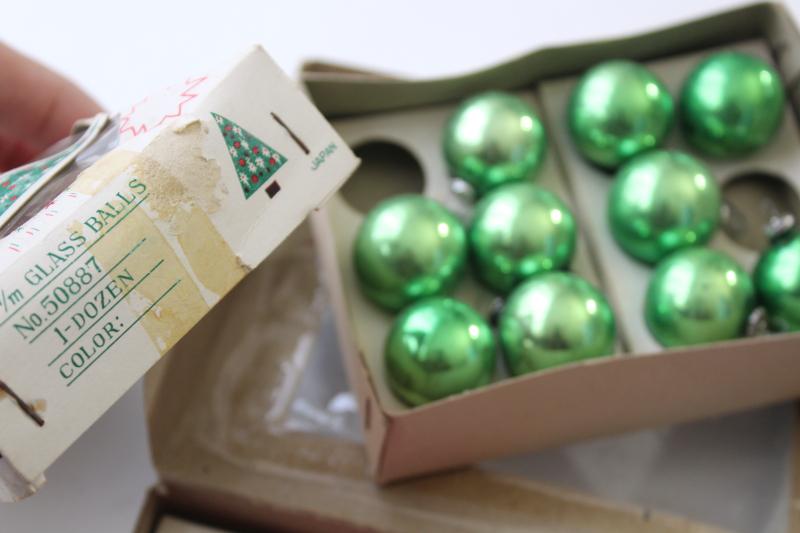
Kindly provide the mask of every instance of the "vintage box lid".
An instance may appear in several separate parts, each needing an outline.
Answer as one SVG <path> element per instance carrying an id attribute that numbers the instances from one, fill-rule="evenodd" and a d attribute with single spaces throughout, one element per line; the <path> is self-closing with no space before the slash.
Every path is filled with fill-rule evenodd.
<path id="1" fill-rule="evenodd" d="M 0 500 L 15 500 L 30 494 L 42 483 L 44 470 L 149 368 L 340 185 L 357 166 L 357 160 L 317 110 L 260 47 L 255 47 L 226 71 L 189 78 L 135 104 L 111 126 L 93 125 L 118 140 L 115 147 L 103 155 L 83 157 L 86 169 L 28 220 L 12 220 L 13 230 L 0 241 L 0 399 Z M 36 206 L 31 184 L 57 169 L 68 175 L 71 161 L 92 152 L 72 147 L 59 158 L 0 176 L 0 207 L 5 211 Z"/>

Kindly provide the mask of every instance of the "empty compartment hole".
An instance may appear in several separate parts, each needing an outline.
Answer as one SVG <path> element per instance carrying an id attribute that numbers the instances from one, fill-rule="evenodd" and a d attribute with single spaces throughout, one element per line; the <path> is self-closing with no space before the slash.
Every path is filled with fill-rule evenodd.
<path id="1" fill-rule="evenodd" d="M 342 196 L 351 207 L 361 213 L 366 213 L 379 202 L 394 195 L 410 193 L 421 193 L 425 187 L 422 166 L 409 150 L 393 142 L 381 141 L 370 141 L 355 148 L 354 152 L 361 160 L 361 165 L 341 189 Z"/>
<path id="2" fill-rule="evenodd" d="M 767 226 L 774 217 L 790 215 L 797 221 L 800 210 L 800 199 L 794 188 L 783 178 L 772 173 L 759 171 L 750 171 L 738 175 L 727 181 L 723 187 L 724 203 L 722 217 L 722 227 L 724 232 L 737 243 L 752 250 L 759 251 L 766 249 L 769 245 Z"/>

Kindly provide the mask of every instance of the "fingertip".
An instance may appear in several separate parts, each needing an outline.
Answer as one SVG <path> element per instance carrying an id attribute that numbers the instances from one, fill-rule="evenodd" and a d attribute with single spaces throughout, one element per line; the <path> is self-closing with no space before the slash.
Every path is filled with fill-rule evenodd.
<path id="1" fill-rule="evenodd" d="M 101 110 L 100 106 L 82 90 L 67 79 L 5 45 L 0 42 L 0 69 L 4 74 L 5 82 L 0 85 L 0 130 L 6 137 L 13 138 L 40 151 L 69 134 L 73 124 L 76 120 L 94 115 Z"/>

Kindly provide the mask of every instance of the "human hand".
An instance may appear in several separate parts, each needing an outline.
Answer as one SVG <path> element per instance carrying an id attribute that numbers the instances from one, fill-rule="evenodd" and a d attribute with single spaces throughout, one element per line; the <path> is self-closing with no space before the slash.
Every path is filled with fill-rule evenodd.
<path id="1" fill-rule="evenodd" d="M 5 45 L 0 43 L 0 128 L 0 172 L 26 163 L 52 144 L 68 135 L 75 120 L 91 116 L 102 110 L 95 101 L 67 79 Z"/>

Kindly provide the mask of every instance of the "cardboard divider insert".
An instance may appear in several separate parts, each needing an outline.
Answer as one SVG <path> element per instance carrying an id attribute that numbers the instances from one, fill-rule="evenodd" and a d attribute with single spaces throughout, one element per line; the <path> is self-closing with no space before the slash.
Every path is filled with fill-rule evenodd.
<path id="1" fill-rule="evenodd" d="M 603 42 L 542 50 L 479 72 L 439 80 L 407 81 L 350 74 L 332 67 L 307 74 L 307 85 L 313 98 L 348 143 L 357 149 L 378 141 L 398 145 L 417 160 L 425 181 L 424 191 L 467 219 L 471 205 L 453 192 L 441 148 L 442 125 L 459 101 L 484 89 L 509 89 L 540 108 L 549 131 L 549 154 L 536 182 L 555 191 L 572 206 L 579 221 L 581 243 L 571 268 L 602 288 L 615 308 L 621 341 L 617 356 L 596 359 L 505 380 L 501 370 L 493 384 L 409 410 L 389 392 L 382 367 L 383 344 L 392 316 L 367 302 L 357 287 L 351 260 L 352 242 L 366 206 L 352 207 L 357 188 L 372 189 L 360 197 L 376 201 L 382 196 L 373 189 L 391 190 L 392 173 L 382 176 L 379 169 L 391 167 L 389 160 L 372 165 L 373 170 L 357 175 L 313 219 L 346 367 L 360 402 L 370 462 L 379 483 L 460 466 L 493 457 L 536 450 L 586 438 L 689 421 L 786 400 L 800 395 L 800 383 L 789 377 L 800 374 L 797 334 L 780 334 L 667 350 L 657 347 L 642 322 L 643 297 L 650 271 L 622 254 L 607 229 L 606 208 L 609 178 L 583 163 L 566 136 L 564 122 L 569 89 L 585 69 L 602 60 L 623 57 L 641 60 L 663 78 L 677 100 L 683 78 L 701 57 L 717 49 L 741 49 L 775 62 L 789 86 L 790 101 L 780 131 L 771 144 L 747 159 L 727 162 L 702 158 L 722 184 L 724 196 L 750 225 L 746 235 L 733 239 L 720 228 L 710 244 L 731 254 L 750 270 L 759 252 L 744 245 L 752 242 L 763 209 L 749 201 L 767 192 L 799 190 L 800 149 L 792 87 L 800 68 L 800 36 L 780 6 L 760 4 L 642 35 Z M 491 297 L 469 276 L 454 293 L 486 315 Z M 677 126 L 666 146 L 685 148 Z M 795 209 L 798 202 L 789 199 L 780 206 Z"/>
<path id="2" fill-rule="evenodd" d="M 155 466 L 162 481 L 156 497 L 163 504 L 146 506 L 137 533 L 157 523 L 159 510 L 214 524 L 247 530 L 274 527 L 294 531 L 420 531 L 463 532 L 500 528 L 507 531 L 600 529 L 622 532 L 716 532 L 720 529 L 682 518 L 626 505 L 618 505 L 548 487 L 522 477 L 475 468 L 381 488 L 371 478 L 356 419 L 355 428 L 346 430 L 325 424 L 324 420 L 310 428 L 297 424 L 296 415 L 312 412 L 301 405 L 331 382 L 344 384 L 340 363 L 336 358 L 332 325 L 320 328 L 330 318 L 320 290 L 309 228 L 305 223 L 201 321 L 145 379 L 148 424 Z M 343 402 L 345 397 L 330 389 L 326 394 Z M 355 414 L 355 405 L 342 409 Z M 315 419 L 325 419 L 320 410 Z"/>
<path id="3" fill-rule="evenodd" d="M 566 119 L 567 102 L 577 77 L 542 82 L 541 91 L 550 135 L 554 138 L 553 149 L 558 151 L 575 195 L 575 200 L 583 220 L 582 228 L 590 239 L 605 277 L 607 293 L 616 304 L 618 327 L 624 331 L 634 353 L 660 352 L 662 348 L 651 336 L 644 322 L 644 297 L 653 268 L 629 257 L 612 238 L 607 220 L 607 199 L 614 176 L 588 164 L 574 149 L 567 130 Z M 794 191 L 800 190 L 800 136 L 795 118 L 787 105 L 780 129 L 768 145 L 745 158 L 710 158 L 696 152 L 687 145 L 680 130 L 680 125 L 676 123 L 664 147 L 688 152 L 704 163 L 711 171 L 723 190 L 736 179 L 749 174 L 767 174 L 781 179 Z M 683 82 L 695 66 L 708 55 L 721 50 L 737 50 L 773 63 L 769 51 L 764 42 L 755 40 L 644 63 L 666 84 L 677 104 Z M 760 252 L 741 245 L 720 226 L 708 246 L 730 254 L 750 273 L 754 267 Z M 758 233 L 763 229 L 759 226 L 758 210 L 766 210 L 757 190 L 751 190 L 750 206 L 754 208 L 748 212 L 738 212 L 734 215 L 744 219 L 742 231 Z"/>

